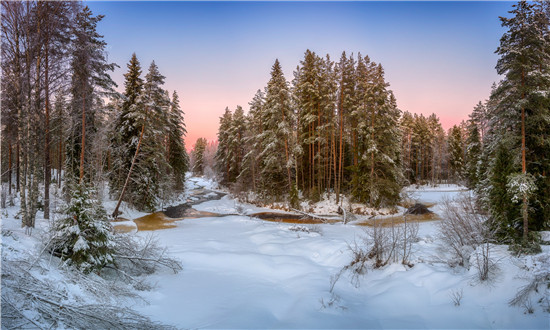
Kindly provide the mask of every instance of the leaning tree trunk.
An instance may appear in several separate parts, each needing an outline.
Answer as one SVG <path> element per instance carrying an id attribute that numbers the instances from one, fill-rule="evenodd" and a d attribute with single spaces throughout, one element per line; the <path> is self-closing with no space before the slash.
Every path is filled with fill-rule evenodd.
<path id="1" fill-rule="evenodd" d="M 138 143 L 129 171 L 122 190 L 118 201 L 116 206 L 112 214 L 112 217 L 115 218 L 117 217 L 119 208 L 126 190 L 129 182 L 134 165 L 138 156 L 144 133 L 145 127 L 145 121 L 142 126 Z"/>

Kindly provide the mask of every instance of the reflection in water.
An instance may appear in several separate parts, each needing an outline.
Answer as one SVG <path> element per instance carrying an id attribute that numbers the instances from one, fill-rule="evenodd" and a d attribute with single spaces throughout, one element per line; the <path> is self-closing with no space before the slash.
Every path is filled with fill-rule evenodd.
<path id="1" fill-rule="evenodd" d="M 137 224 L 138 231 L 146 231 L 157 230 L 162 229 L 173 228 L 177 226 L 174 222 L 180 219 L 175 219 L 164 216 L 166 215 L 162 212 L 156 212 L 136 219 L 133 221 Z"/>

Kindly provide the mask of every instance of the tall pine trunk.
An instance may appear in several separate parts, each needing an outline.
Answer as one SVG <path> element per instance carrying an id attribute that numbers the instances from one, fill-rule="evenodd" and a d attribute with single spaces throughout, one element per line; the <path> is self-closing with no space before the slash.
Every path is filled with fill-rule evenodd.
<path id="1" fill-rule="evenodd" d="M 51 173 L 50 150 L 50 126 L 49 119 L 50 121 L 49 106 L 49 57 L 48 40 L 45 41 L 46 46 L 45 53 L 45 119 L 45 130 L 44 163 L 44 218 L 49 220 L 50 202 L 50 191 Z"/>

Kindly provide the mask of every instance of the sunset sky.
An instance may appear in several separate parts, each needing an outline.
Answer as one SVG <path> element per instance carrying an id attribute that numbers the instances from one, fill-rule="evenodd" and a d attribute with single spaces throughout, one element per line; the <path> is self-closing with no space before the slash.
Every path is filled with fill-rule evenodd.
<path id="1" fill-rule="evenodd" d="M 108 44 L 109 60 L 121 66 L 111 75 L 119 85 L 119 91 L 123 91 L 123 75 L 132 53 L 136 53 L 145 73 L 151 61 L 155 61 L 166 78 L 165 88 L 179 93 L 187 128 L 186 146 L 191 148 L 199 136 L 215 141 L 220 117 L 226 106 L 233 110 L 240 104 L 245 110 L 257 90 L 265 87 L 269 79 L 270 69 L 277 57 L 280 61 L 288 81 L 292 81 L 293 73 L 307 48 L 322 56 L 328 53 L 333 60 L 338 60 L 342 52 L 367 55 L 374 61 L 383 65 L 390 87 L 396 95 L 398 106 L 401 110 L 428 115 L 435 112 L 446 129 L 466 118 L 477 102 L 488 98 L 492 83 L 500 80 L 494 68 L 498 57 L 494 52 L 504 31 L 500 24 L 499 16 L 507 16 L 514 2 L 231 2 L 120 2 L 86 1 L 94 14 L 106 15 L 97 28 Z"/>

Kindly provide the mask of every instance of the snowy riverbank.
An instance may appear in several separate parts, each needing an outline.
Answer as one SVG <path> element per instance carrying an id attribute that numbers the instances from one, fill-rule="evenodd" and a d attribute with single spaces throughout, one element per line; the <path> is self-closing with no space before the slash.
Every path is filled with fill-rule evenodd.
<path id="1" fill-rule="evenodd" d="M 413 245 L 412 268 L 394 263 L 377 270 L 369 269 L 356 288 L 345 272 L 330 293 L 330 279 L 352 259 L 347 246 L 365 235 L 363 227 L 341 224 L 319 225 L 311 232 L 295 231 L 292 224 L 269 222 L 243 215 L 231 216 L 180 220 L 175 222 L 175 227 L 154 232 L 160 242 L 168 248 L 169 254 L 182 262 L 184 270 L 176 274 L 168 270 L 157 273 L 148 278 L 158 286 L 150 291 L 135 291 L 149 303 L 138 300 L 124 300 L 123 304 L 156 321 L 182 328 L 515 328 L 548 328 L 550 314 L 542 309 L 549 300 L 539 302 L 540 298 L 548 297 L 548 289 L 540 287 L 539 294 L 531 297 L 534 314 L 526 314 L 526 308 L 509 306 L 508 302 L 537 270 L 549 265 L 550 246 L 543 246 L 543 254 L 519 258 L 512 257 L 505 246 L 494 246 L 494 257 L 500 268 L 495 278 L 488 283 L 479 283 L 475 278 L 475 269 L 453 268 L 441 261 L 436 221 L 420 223 L 419 240 Z M 2 253 L 5 258 L 21 256 L 25 250 L 36 256 L 39 234 L 48 226 L 45 220 L 37 218 L 37 228 L 31 237 L 25 236 L 15 215 L 18 209 L 13 207 L 3 211 L 2 232 L 11 234 L 3 236 Z M 217 201 L 209 201 L 196 206 L 197 210 L 221 213 L 250 213 L 262 210 L 253 206 L 240 204 L 227 196 Z M 71 282 L 58 270 L 55 262 L 50 262 L 48 276 L 71 292 L 72 299 L 86 299 L 86 291 Z M 458 195 L 460 189 L 413 190 L 419 200 L 436 202 L 444 196 L 451 197 Z M 188 191 L 206 185 L 203 179 L 188 180 Z M 455 306 L 451 295 L 462 292 L 461 306 Z M 137 232 L 142 237 L 148 232 Z"/>

